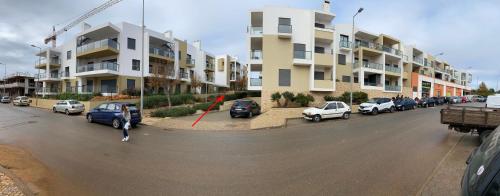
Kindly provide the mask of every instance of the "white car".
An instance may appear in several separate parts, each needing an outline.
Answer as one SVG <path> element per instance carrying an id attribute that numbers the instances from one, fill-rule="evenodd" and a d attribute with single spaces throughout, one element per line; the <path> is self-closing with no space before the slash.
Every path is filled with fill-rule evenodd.
<path id="1" fill-rule="evenodd" d="M 16 97 L 13 101 L 13 105 L 18 106 L 28 106 L 30 105 L 30 101 L 28 97 L 24 96 L 20 96 Z"/>
<path id="2" fill-rule="evenodd" d="M 491 108 L 500 109 L 500 95 L 499 94 L 492 96 L 488 96 L 486 100 L 486 106 L 487 108 Z"/>
<path id="3" fill-rule="evenodd" d="M 391 113 L 395 111 L 395 105 L 391 99 L 387 98 L 372 98 L 374 99 L 370 99 L 368 102 L 362 103 L 359 107 L 359 112 L 363 114 L 365 114 L 369 113 L 375 115 L 376 115 L 380 112 L 385 112 L 383 111 L 391 112 Z"/>
<path id="4" fill-rule="evenodd" d="M 83 104 L 75 100 L 62 100 L 53 105 L 53 111 L 54 113 L 59 112 L 63 112 L 67 115 L 77 113 L 79 114 L 84 112 L 85 108 Z"/>
<path id="5" fill-rule="evenodd" d="M 325 103 L 322 106 L 318 107 L 314 107 L 306 109 L 303 112 L 304 118 L 307 120 L 311 120 L 315 122 L 319 122 L 323 119 L 332 118 L 337 118 L 350 119 L 351 109 L 348 105 L 343 102 L 335 101 L 330 101 Z"/>
<path id="6" fill-rule="evenodd" d="M 2 103 L 10 103 L 11 102 L 11 98 L 8 96 L 3 96 L 0 101 Z"/>

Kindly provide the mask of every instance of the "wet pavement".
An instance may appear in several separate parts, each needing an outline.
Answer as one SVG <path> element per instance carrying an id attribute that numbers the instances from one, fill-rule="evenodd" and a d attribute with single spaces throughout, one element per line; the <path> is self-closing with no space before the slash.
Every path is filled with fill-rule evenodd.
<path id="1" fill-rule="evenodd" d="M 349 120 L 329 120 L 319 123 L 294 123 L 285 128 L 253 131 L 190 131 L 164 130 L 148 126 L 142 126 L 131 131 L 131 140 L 127 143 L 121 142 L 121 131 L 104 125 L 90 124 L 80 117 L 63 115 L 27 107 L 13 107 L 9 105 L 0 105 L 0 144 L 9 144 L 19 146 L 28 150 L 51 170 L 72 184 L 94 195 L 414 195 L 421 189 L 443 158 L 462 137 L 439 123 L 439 108 L 420 109 L 412 111 L 381 114 L 377 116 L 357 116 Z"/>

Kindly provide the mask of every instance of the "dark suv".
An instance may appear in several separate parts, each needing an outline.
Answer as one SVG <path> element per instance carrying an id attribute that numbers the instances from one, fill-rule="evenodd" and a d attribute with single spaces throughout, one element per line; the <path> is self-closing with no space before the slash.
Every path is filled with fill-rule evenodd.
<path id="1" fill-rule="evenodd" d="M 463 196 L 471 196 L 494 195 L 500 195 L 500 126 L 488 136 L 478 148 L 473 151 L 466 162 L 467 166 L 464 174 L 462 178 L 461 188 Z"/>
<path id="2" fill-rule="evenodd" d="M 436 101 L 432 98 L 423 98 L 419 100 L 417 104 L 418 104 L 419 107 L 423 107 L 427 108 L 428 107 L 432 107 L 436 106 Z"/>
<path id="3" fill-rule="evenodd" d="M 230 116 L 233 118 L 243 116 L 250 118 L 254 115 L 257 115 L 261 113 L 261 109 L 260 107 L 255 101 L 247 99 L 238 99 L 240 100 L 235 100 L 230 110 Z"/>

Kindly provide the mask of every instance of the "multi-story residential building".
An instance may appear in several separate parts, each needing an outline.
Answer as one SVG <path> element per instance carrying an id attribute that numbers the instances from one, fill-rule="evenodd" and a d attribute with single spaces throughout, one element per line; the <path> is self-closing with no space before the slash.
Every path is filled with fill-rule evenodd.
<path id="1" fill-rule="evenodd" d="M 412 46 L 405 46 L 401 40 L 385 34 L 376 34 L 347 24 L 333 25 L 335 14 L 330 11 L 330 1 L 324 0 L 322 10 L 311 10 L 282 7 L 265 7 L 261 9 L 250 11 L 250 19 L 247 31 L 248 37 L 247 41 L 249 54 L 248 77 L 248 90 L 262 91 L 263 111 L 273 106 L 270 95 L 275 92 L 290 91 L 296 93 L 307 93 L 315 96 L 317 101 L 322 101 L 325 95 L 338 96 L 346 92 L 355 91 L 364 91 L 371 97 L 394 97 L 401 95 L 410 97 L 463 95 L 466 91 L 470 90 L 471 74 L 457 71 L 445 62 L 439 60 Z"/>
<path id="2" fill-rule="evenodd" d="M 19 96 L 33 96 L 35 92 L 35 84 L 34 77 L 29 73 L 18 72 L 8 75 L 7 77 L 0 81 L 0 91 L 3 95 L 7 95 L 12 97 Z"/>
<path id="3" fill-rule="evenodd" d="M 202 50 L 200 40 L 191 44 L 174 37 L 172 31 L 161 33 L 149 29 L 145 30 L 144 38 L 141 40 L 141 26 L 123 22 L 118 24 L 107 23 L 93 27 L 87 24 L 83 25 L 82 31 L 72 38 L 56 48 L 47 48 L 36 54 L 42 58 L 34 67 L 42 71 L 34 77 L 43 84 L 38 93 L 44 95 L 54 94 L 64 92 L 77 93 L 100 93 L 104 95 L 111 95 L 121 93 L 127 90 L 140 89 L 142 49 L 144 39 L 144 65 L 145 87 L 149 90 L 166 90 L 160 85 L 155 85 L 158 78 L 179 81 L 172 91 L 177 93 L 192 92 L 212 92 L 221 88 L 228 88 L 230 83 L 223 80 L 219 81 L 215 78 L 229 75 L 228 70 L 219 71 L 215 69 L 216 59 L 214 55 Z M 190 83 L 195 80 L 203 85 L 192 88 Z"/>

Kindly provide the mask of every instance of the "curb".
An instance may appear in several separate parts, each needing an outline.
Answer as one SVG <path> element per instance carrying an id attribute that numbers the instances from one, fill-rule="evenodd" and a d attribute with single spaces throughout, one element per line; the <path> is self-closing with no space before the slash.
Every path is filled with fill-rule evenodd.
<path id="1" fill-rule="evenodd" d="M 16 176 L 10 171 L 9 170 L 4 168 L 1 165 L 0 168 L 0 172 L 5 174 L 7 176 L 14 181 L 15 186 L 17 186 L 22 193 L 26 196 L 35 196 L 35 195 L 23 181 Z"/>

